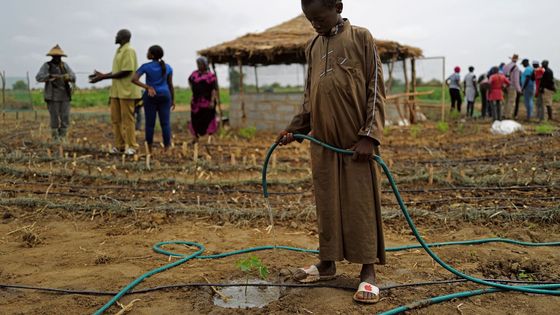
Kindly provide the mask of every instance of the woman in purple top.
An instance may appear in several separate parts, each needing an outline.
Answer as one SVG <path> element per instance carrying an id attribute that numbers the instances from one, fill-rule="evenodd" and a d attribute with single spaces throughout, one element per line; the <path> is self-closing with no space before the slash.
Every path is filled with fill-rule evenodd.
<path id="1" fill-rule="evenodd" d="M 200 136 L 215 134 L 218 128 L 218 122 L 216 118 L 216 106 L 218 103 L 218 91 L 217 78 L 208 68 L 208 60 L 204 57 L 199 57 L 197 61 L 198 70 L 194 71 L 189 78 L 189 84 L 193 94 L 191 104 L 191 121 L 189 125 L 189 129 L 197 142 Z"/>
<path id="2" fill-rule="evenodd" d="M 166 150 L 171 146 L 171 130 L 170 115 L 171 111 L 175 109 L 175 99 L 173 83 L 173 69 L 162 60 L 164 53 L 163 49 L 159 45 L 154 45 L 148 49 L 147 57 L 152 62 L 145 63 L 137 70 L 132 79 L 133 83 L 145 89 L 143 97 L 144 106 L 146 121 L 145 136 L 150 152 L 152 148 L 154 132 L 157 114 L 159 116 L 160 124 L 162 131 L 164 146 Z M 146 76 L 146 84 L 140 82 L 140 77 L 145 74 Z"/>

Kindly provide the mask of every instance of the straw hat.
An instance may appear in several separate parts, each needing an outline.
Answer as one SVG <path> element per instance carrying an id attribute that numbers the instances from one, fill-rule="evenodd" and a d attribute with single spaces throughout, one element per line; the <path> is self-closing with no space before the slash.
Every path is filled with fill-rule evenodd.
<path id="1" fill-rule="evenodd" d="M 67 57 L 67 56 L 58 44 L 52 48 L 47 54 L 47 56 L 56 56 Z"/>

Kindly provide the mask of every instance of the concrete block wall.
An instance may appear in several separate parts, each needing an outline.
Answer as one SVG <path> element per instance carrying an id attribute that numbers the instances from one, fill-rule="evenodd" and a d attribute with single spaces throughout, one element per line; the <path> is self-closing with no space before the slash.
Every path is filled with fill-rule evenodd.
<path id="1" fill-rule="evenodd" d="M 291 121 L 295 114 L 300 111 L 303 101 L 303 93 L 288 93 L 282 94 L 262 93 L 260 94 L 247 94 L 243 96 L 245 107 L 246 119 L 242 120 L 241 99 L 240 95 L 231 95 L 230 114 L 230 125 L 234 128 L 256 127 L 258 131 L 276 132 L 285 128 Z"/>

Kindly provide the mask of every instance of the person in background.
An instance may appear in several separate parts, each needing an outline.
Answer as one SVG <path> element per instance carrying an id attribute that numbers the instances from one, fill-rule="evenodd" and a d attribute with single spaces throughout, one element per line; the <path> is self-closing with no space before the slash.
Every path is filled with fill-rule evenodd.
<path id="1" fill-rule="evenodd" d="M 449 88 L 449 90 L 451 101 L 451 110 L 457 110 L 460 114 L 461 110 L 462 101 L 461 92 L 461 85 L 460 87 L 461 78 L 460 73 L 462 69 L 458 66 L 454 68 L 454 73 L 446 80 L 446 84 Z"/>
<path id="2" fill-rule="evenodd" d="M 542 66 L 545 70 L 542 77 L 540 85 L 540 91 L 539 91 L 542 95 L 544 106 L 546 106 L 548 114 L 548 119 L 553 121 L 553 96 L 556 91 L 556 86 L 553 71 L 549 67 L 549 61 L 545 59 L 542 63 Z"/>
<path id="3" fill-rule="evenodd" d="M 537 117 L 540 123 L 544 120 L 544 109 L 543 102 L 542 93 L 539 92 L 540 90 L 541 81 L 543 77 L 545 70 L 542 66 L 541 68 L 539 61 L 533 61 L 532 63 L 533 65 L 535 77 L 535 95 L 536 99 Z"/>
<path id="4" fill-rule="evenodd" d="M 193 142 L 197 142 L 201 136 L 214 134 L 218 129 L 218 122 L 216 118 L 216 107 L 219 101 L 218 94 L 218 90 L 217 77 L 210 71 L 207 58 L 200 56 L 197 60 L 197 65 L 198 69 L 191 74 L 188 80 L 193 94 L 191 104 L 191 121 L 189 125 L 189 129 L 195 139 Z"/>
<path id="5" fill-rule="evenodd" d="M 467 117 L 472 118 L 474 113 L 474 106 L 478 93 L 476 76 L 474 73 L 475 68 L 471 66 L 469 68 L 469 73 L 465 76 L 464 80 L 464 84 L 465 96 L 467 103 Z"/>
<path id="6" fill-rule="evenodd" d="M 482 107 L 481 108 L 481 117 L 484 118 L 488 117 L 492 117 L 492 113 L 490 105 L 488 101 L 488 91 L 490 90 L 490 86 L 488 76 L 487 74 L 484 74 L 479 77 L 478 81 L 478 85 L 479 85 Z"/>
<path id="7" fill-rule="evenodd" d="M 521 72 L 517 64 L 519 57 L 516 53 L 510 58 L 511 62 L 504 67 L 504 74 L 510 83 L 510 85 L 507 89 L 507 101 L 504 106 L 502 115 L 504 119 L 512 119 L 514 112 L 513 114 L 514 107 L 518 107 L 519 100 L 522 92 L 520 81 L 520 76 Z"/>
<path id="8" fill-rule="evenodd" d="M 521 82 L 522 90 L 524 98 L 524 102 L 527 114 L 526 120 L 529 121 L 531 120 L 534 105 L 535 85 L 535 79 L 534 68 L 530 64 L 528 59 L 523 59 L 522 63 L 524 70 L 521 76 Z"/>
<path id="9" fill-rule="evenodd" d="M 43 64 L 36 76 L 36 81 L 45 83 L 44 94 L 44 99 L 47 104 L 49 112 L 50 118 L 51 136 L 54 141 L 66 141 L 69 124 L 72 90 L 71 84 L 76 82 L 76 76 L 68 64 L 62 61 L 62 57 L 68 57 L 59 45 L 55 45 L 46 55 L 52 57 L 51 61 L 47 62 Z"/>
<path id="10" fill-rule="evenodd" d="M 164 52 L 161 46 L 155 45 L 150 47 L 147 53 L 147 59 L 152 60 L 142 65 L 133 75 L 132 82 L 145 90 L 143 97 L 143 101 L 146 120 L 145 129 L 145 138 L 150 152 L 152 152 L 153 144 L 154 132 L 156 121 L 156 116 L 159 116 L 160 125 L 162 130 L 164 149 L 167 150 L 171 147 L 171 126 L 170 117 L 171 111 L 175 109 L 175 96 L 173 82 L 173 69 L 163 60 Z M 140 78 L 146 74 L 146 83 L 141 83 Z"/>
<path id="11" fill-rule="evenodd" d="M 90 77 L 90 83 L 96 83 L 108 79 L 112 80 L 112 83 L 110 92 L 111 116 L 114 138 L 114 146 L 109 152 L 115 154 L 123 152 L 127 155 L 134 155 L 138 146 L 135 134 L 135 121 L 134 114 L 135 106 L 141 97 L 141 93 L 139 88 L 131 82 L 132 77 L 138 66 L 137 58 L 135 50 L 131 47 L 130 42 L 132 36 L 130 30 L 123 29 L 117 32 L 115 43 L 119 45 L 113 60 L 112 72 L 108 73 L 103 73 L 96 71 Z"/>
<path id="12" fill-rule="evenodd" d="M 498 72 L 502 74 L 505 74 L 504 69 L 506 65 L 506 64 L 502 62 L 502 64 L 501 62 L 498 68 L 499 68 L 499 71 Z"/>
<path id="13" fill-rule="evenodd" d="M 494 67 L 491 71 L 492 74 L 489 79 L 490 89 L 488 93 L 488 100 L 490 103 L 492 114 L 493 121 L 502 120 L 501 105 L 503 103 L 504 97 L 503 89 L 511 83 L 507 77 L 499 72 L 499 67 Z"/>

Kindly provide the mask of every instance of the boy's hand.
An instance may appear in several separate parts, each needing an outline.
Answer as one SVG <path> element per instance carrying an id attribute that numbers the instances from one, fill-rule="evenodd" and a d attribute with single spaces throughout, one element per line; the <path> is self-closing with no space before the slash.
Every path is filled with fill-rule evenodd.
<path id="1" fill-rule="evenodd" d="M 353 160 L 363 162 L 367 161 L 371 159 L 373 155 L 374 149 L 377 144 L 373 139 L 365 137 L 361 137 L 360 140 L 349 150 L 354 151 Z"/>
<path id="2" fill-rule="evenodd" d="M 281 146 L 283 146 L 295 141 L 295 139 L 293 135 L 293 133 L 289 133 L 289 132 L 285 130 L 281 132 L 280 133 L 275 142 Z"/>

